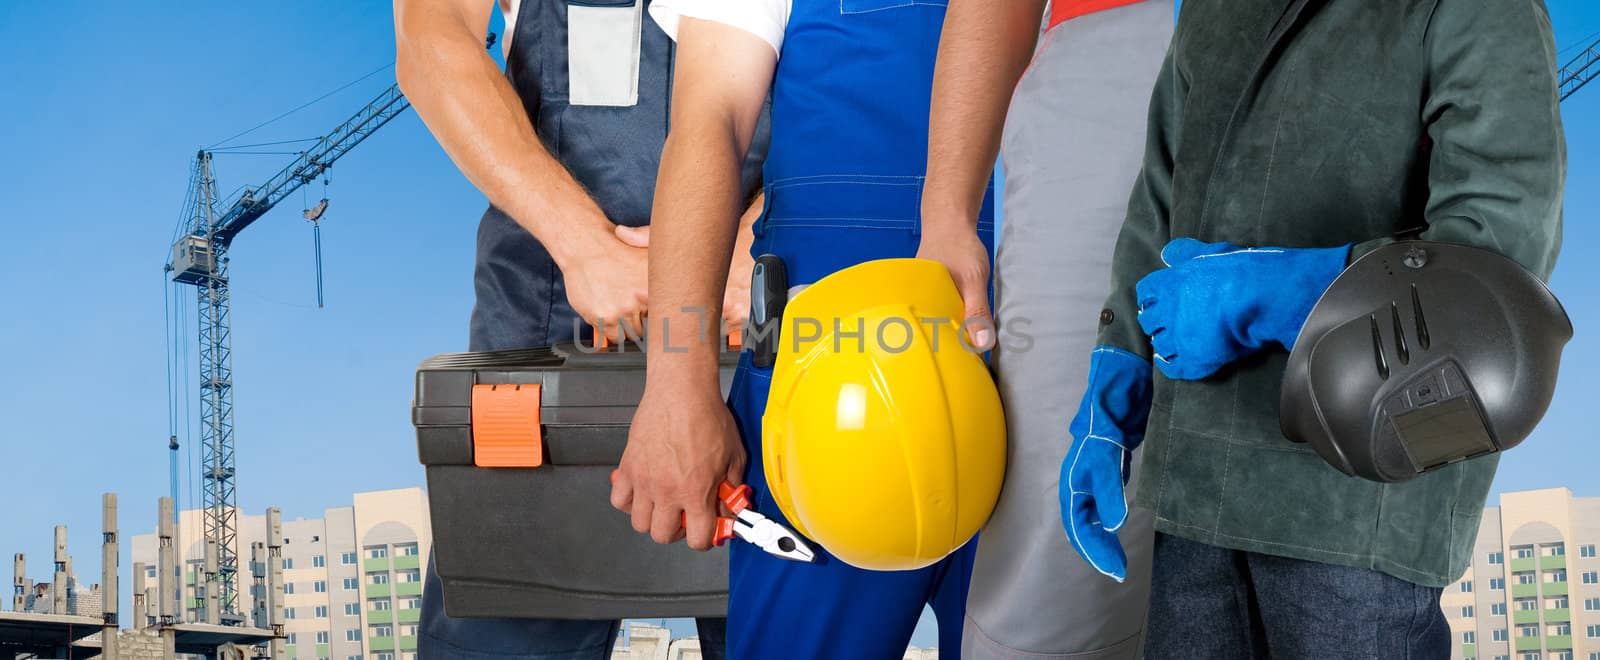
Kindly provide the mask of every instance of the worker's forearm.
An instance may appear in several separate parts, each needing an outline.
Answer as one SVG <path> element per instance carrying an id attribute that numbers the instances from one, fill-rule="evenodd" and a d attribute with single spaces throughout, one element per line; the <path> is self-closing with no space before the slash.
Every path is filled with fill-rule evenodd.
<path id="1" fill-rule="evenodd" d="M 951 0 L 946 14 L 933 83 L 926 186 L 921 206 L 925 225 L 938 228 L 949 223 L 973 229 L 998 151 L 1006 112 L 1015 87 L 1032 56 L 1043 12 L 1043 0 Z"/>
<path id="2" fill-rule="evenodd" d="M 550 155 L 538 139 L 518 95 L 484 49 L 478 34 L 449 14 L 448 9 L 413 2 L 403 23 L 397 21 L 397 78 L 409 101 L 456 165 L 486 197 L 547 246 L 559 265 L 584 251 L 589 246 L 609 237 L 611 222 L 564 167 Z"/>
<path id="3" fill-rule="evenodd" d="M 664 147 L 652 214 L 651 257 L 649 261 L 649 376 L 652 382 L 670 381 L 669 387 L 717 387 L 721 302 L 741 213 L 745 211 L 740 175 L 744 149 L 731 129 L 715 125 L 675 124 Z"/>

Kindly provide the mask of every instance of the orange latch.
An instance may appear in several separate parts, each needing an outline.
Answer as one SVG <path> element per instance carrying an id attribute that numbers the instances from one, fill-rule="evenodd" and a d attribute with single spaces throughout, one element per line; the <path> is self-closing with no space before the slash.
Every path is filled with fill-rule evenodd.
<path id="1" fill-rule="evenodd" d="M 539 467 L 543 464 L 542 439 L 540 420 L 541 390 L 540 384 L 504 385 L 477 384 L 473 386 L 471 413 L 474 464 L 480 467 Z"/>

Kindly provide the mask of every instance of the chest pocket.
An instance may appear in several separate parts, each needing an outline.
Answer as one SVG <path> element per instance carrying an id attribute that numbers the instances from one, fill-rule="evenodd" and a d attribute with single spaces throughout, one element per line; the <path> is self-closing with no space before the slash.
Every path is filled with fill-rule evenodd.
<path id="1" fill-rule="evenodd" d="M 638 103 L 640 51 L 643 11 L 646 0 L 567 0 L 567 75 L 570 105 L 628 107 Z"/>
<path id="2" fill-rule="evenodd" d="M 840 8 L 841 14 L 857 14 L 894 9 L 914 7 L 919 5 L 941 7 L 946 7 L 948 0 L 840 0 Z"/>

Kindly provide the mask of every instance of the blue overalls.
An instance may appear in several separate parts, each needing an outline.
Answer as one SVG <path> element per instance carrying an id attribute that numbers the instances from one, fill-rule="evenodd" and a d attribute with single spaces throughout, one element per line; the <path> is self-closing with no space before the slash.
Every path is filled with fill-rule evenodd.
<path id="1" fill-rule="evenodd" d="M 771 144 L 764 170 L 766 208 L 755 229 L 754 254 L 773 253 L 784 260 L 791 285 L 811 283 L 835 271 L 867 260 L 914 256 L 919 244 L 920 200 L 925 169 L 929 106 L 936 49 L 944 14 L 944 0 L 794 0 L 773 84 Z M 853 568 L 822 551 L 816 564 L 804 564 L 773 557 L 748 543 L 733 543 L 727 640 L 729 657 L 739 660 L 768 658 L 899 659 L 927 602 L 938 617 L 941 657 L 957 658 L 974 542 L 931 567 L 913 571 L 875 572 Z M 734 379 L 729 402 L 751 460 L 747 481 L 756 490 L 756 510 L 787 524 L 768 490 L 762 470 L 760 428 L 772 370 L 752 368 L 747 353 Z M 986 211 L 978 226 L 985 245 L 992 245 L 993 220 Z"/>
<path id="2" fill-rule="evenodd" d="M 636 3 L 650 0 L 521 0 L 506 62 L 506 73 L 546 149 L 562 163 L 614 223 L 631 226 L 648 225 L 660 155 L 668 127 L 674 45 Z M 568 303 L 562 277 L 546 248 L 501 210 L 491 207 L 483 215 L 477 236 L 476 297 L 470 328 L 471 351 L 522 349 L 574 340 L 575 326 L 589 334 Z M 418 648 L 420 657 L 434 659 L 600 660 L 608 656 L 617 633 L 618 621 L 531 619 L 508 620 L 452 618 L 445 616 L 440 583 L 430 567 L 425 585 Z M 758 130 L 743 174 L 744 190 L 754 193 L 760 181 L 760 163 L 766 149 L 765 120 Z M 638 35 L 639 55 L 636 63 L 607 56 L 618 49 L 616 28 L 625 24 Z M 700 620 L 701 646 L 707 658 L 720 658 L 721 620 Z M 549 545 L 529 552 L 581 552 L 593 539 L 549 539 Z M 568 82 L 572 64 L 591 84 L 579 93 Z M 623 65 L 633 76 L 600 69 Z M 597 79 L 614 88 L 594 89 Z"/>

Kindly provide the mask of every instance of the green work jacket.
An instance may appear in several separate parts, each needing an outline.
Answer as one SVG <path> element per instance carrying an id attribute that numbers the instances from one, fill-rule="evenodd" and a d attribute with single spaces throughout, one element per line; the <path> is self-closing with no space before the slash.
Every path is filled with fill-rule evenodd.
<path id="1" fill-rule="evenodd" d="M 1354 243 L 1353 258 L 1401 235 L 1491 248 L 1548 279 L 1559 249 L 1565 149 L 1557 101 L 1556 56 L 1548 14 L 1540 0 L 1186 0 L 1151 103 L 1146 158 L 1116 246 L 1112 292 L 1100 317 L 1099 342 L 1150 356 L 1149 342 L 1136 321 L 1135 283 L 1164 265 L 1158 253 L 1172 238 L 1187 237 L 1251 246 L 1326 247 Z M 1244 359 L 1201 381 L 1174 381 L 1157 374 L 1137 502 L 1155 512 L 1158 531 L 1226 548 L 1374 569 L 1419 584 L 1443 587 L 1458 578 L 1466 568 L 1497 458 L 1471 459 L 1400 484 L 1383 484 L 1344 475 L 1281 433 L 1278 418 L 1280 382 L 1288 354 L 1279 347 Z"/>

